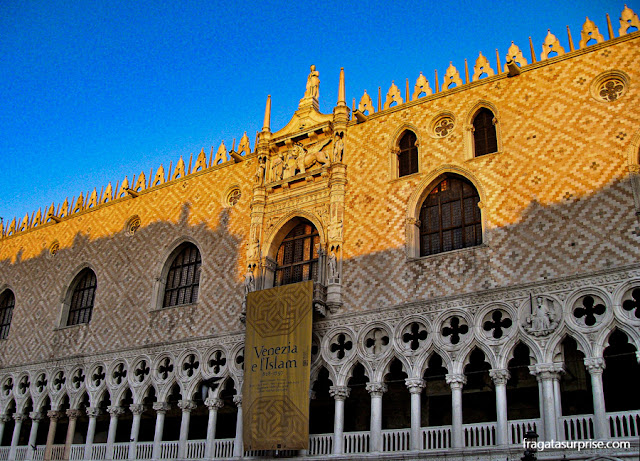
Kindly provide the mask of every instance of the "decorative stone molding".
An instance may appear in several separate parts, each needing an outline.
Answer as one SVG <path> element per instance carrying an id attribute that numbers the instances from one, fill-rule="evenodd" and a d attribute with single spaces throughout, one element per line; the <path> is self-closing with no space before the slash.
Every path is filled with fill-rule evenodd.
<path id="1" fill-rule="evenodd" d="M 445 375 L 446 383 L 453 389 L 460 389 L 466 384 L 467 380 L 465 375 L 460 373 L 449 373 Z"/>
<path id="2" fill-rule="evenodd" d="M 101 414 L 102 412 L 102 410 L 98 407 L 87 407 L 86 409 L 86 413 L 89 418 L 95 418 Z"/>
<path id="3" fill-rule="evenodd" d="M 67 409 L 66 412 L 66 414 L 70 420 L 76 419 L 81 416 L 83 412 L 81 410 L 77 409 Z"/>
<path id="4" fill-rule="evenodd" d="M 142 404 L 131 404 L 130 406 L 129 404 L 129 409 L 133 415 L 141 415 L 146 410 L 146 406 Z"/>
<path id="5" fill-rule="evenodd" d="M 52 421 L 56 421 L 59 419 L 63 417 L 63 413 L 61 411 L 55 410 L 48 410 L 46 416 Z"/>
<path id="6" fill-rule="evenodd" d="M 406 378 L 405 381 L 406 386 L 411 394 L 420 394 L 425 387 L 426 387 L 426 381 L 422 379 L 414 378 Z"/>
<path id="7" fill-rule="evenodd" d="M 383 394 L 387 392 L 388 388 L 386 384 L 385 383 L 377 382 L 370 382 L 366 384 L 366 389 L 370 394 L 373 397 L 382 397 Z"/>
<path id="8" fill-rule="evenodd" d="M 178 407 L 184 412 L 190 412 L 198 407 L 195 401 L 191 400 L 179 400 L 178 403 Z"/>
<path id="9" fill-rule="evenodd" d="M 19 413 L 14 413 L 13 416 L 13 420 L 16 422 L 21 422 L 26 420 L 27 419 L 27 415 Z M 78 411 L 76 410 L 67 410 L 67 414 L 69 414 L 69 411 Z M 72 417 L 70 416 L 69 416 L 70 418 Z"/>
<path id="10" fill-rule="evenodd" d="M 169 403 L 165 402 L 154 402 L 152 405 L 153 410 L 157 413 L 165 413 L 171 410 L 171 406 Z"/>
<path id="11" fill-rule="evenodd" d="M 109 416 L 117 418 L 125 413 L 125 409 L 123 407 L 111 405 L 107 407 L 107 412 L 111 415 Z"/>
<path id="12" fill-rule="evenodd" d="M 489 369 L 489 374 L 493 381 L 495 385 L 506 385 L 510 377 L 510 373 L 508 369 Z"/>
<path id="13" fill-rule="evenodd" d="M 606 366 L 605 361 L 603 357 L 590 357 L 584 359 L 584 363 L 586 368 L 590 374 L 602 374 Z"/>
<path id="14" fill-rule="evenodd" d="M 349 397 L 351 389 L 347 386 L 330 386 L 329 392 L 330 396 L 334 398 L 336 400 L 344 400 Z"/>
<path id="15" fill-rule="evenodd" d="M 218 410 L 224 406 L 224 402 L 222 399 L 218 398 L 208 398 L 204 401 L 205 407 L 206 405 L 209 410 Z"/>

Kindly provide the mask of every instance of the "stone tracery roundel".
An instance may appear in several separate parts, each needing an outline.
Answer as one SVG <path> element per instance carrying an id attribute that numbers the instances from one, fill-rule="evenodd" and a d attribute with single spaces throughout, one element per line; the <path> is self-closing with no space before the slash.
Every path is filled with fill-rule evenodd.
<path id="1" fill-rule="evenodd" d="M 623 97 L 628 90 L 630 80 L 628 75 L 624 72 L 616 70 L 611 70 L 602 73 L 591 82 L 590 89 L 591 95 L 600 102 L 609 103 L 616 101 Z"/>
<path id="2" fill-rule="evenodd" d="M 459 345 L 464 343 L 471 338 L 470 329 L 468 321 L 462 315 L 452 315 L 444 321 L 440 329 L 441 336 L 445 345 L 450 347 L 458 347 Z"/>
<path id="3" fill-rule="evenodd" d="M 78 390 L 84 386 L 86 377 L 84 371 L 82 367 L 78 367 L 71 373 L 71 377 L 69 385 L 74 390 Z"/>
<path id="4" fill-rule="evenodd" d="M 165 382 L 171 378 L 174 374 L 174 365 L 173 361 L 171 357 L 167 355 L 159 357 L 161 358 L 156 361 L 156 365 L 154 370 L 154 374 L 156 378 L 159 382 Z"/>
<path id="5" fill-rule="evenodd" d="M 26 394 L 29 390 L 31 384 L 29 379 L 29 375 L 25 373 L 19 378 L 17 388 L 17 393 L 22 396 Z"/>
<path id="6" fill-rule="evenodd" d="M 589 294 L 579 297 L 574 303 L 572 309 L 572 316 L 573 320 L 579 327 L 588 328 L 598 328 L 604 321 L 605 316 L 607 313 L 607 309 L 605 301 L 600 296 L 593 294 Z"/>
<path id="7" fill-rule="evenodd" d="M 432 137 L 439 138 L 444 138 L 448 136 L 453 132 L 455 125 L 455 120 L 452 114 L 448 113 L 444 113 L 435 117 L 430 125 L 430 133 Z"/>
<path id="8" fill-rule="evenodd" d="M 503 341 L 509 337 L 514 328 L 514 323 L 510 314 L 503 309 L 495 309 L 485 314 L 483 318 L 480 327 L 482 334 L 486 339 L 492 342 L 496 342 Z"/>
<path id="9" fill-rule="evenodd" d="M 114 364 L 112 368 L 109 376 L 109 380 L 110 384 L 114 387 L 118 387 L 127 382 L 127 376 L 128 372 L 126 363 L 123 361 L 119 361 Z"/>
<path id="10" fill-rule="evenodd" d="M 149 360 L 145 358 L 141 358 L 134 364 L 132 373 L 130 377 L 131 380 L 134 385 L 139 385 L 145 382 L 147 378 L 150 374 L 151 369 Z"/>
<path id="11" fill-rule="evenodd" d="M 423 320 L 417 319 L 410 319 L 403 326 L 401 325 L 397 330 L 395 341 L 396 347 L 406 354 L 414 354 L 422 352 L 427 346 L 430 341 L 430 331 L 428 326 Z"/>
<path id="12" fill-rule="evenodd" d="M 11 377 L 7 377 L 3 383 L 2 386 L 2 394 L 7 397 L 12 393 L 14 385 L 13 378 Z"/>
<path id="13" fill-rule="evenodd" d="M 44 372 L 40 372 L 42 373 L 39 373 L 32 388 L 32 392 L 39 394 L 45 391 L 46 391 L 48 382 L 46 373 Z"/>
<path id="14" fill-rule="evenodd" d="M 634 323 L 640 323 L 640 286 L 635 286 L 628 289 L 624 294 L 622 298 L 621 307 L 621 313 L 629 322 Z"/>
<path id="15" fill-rule="evenodd" d="M 220 348 L 216 348 L 209 356 L 206 362 L 206 367 L 210 373 L 214 376 L 218 376 L 222 374 L 227 368 L 227 358 L 226 354 L 224 350 Z"/>
<path id="16" fill-rule="evenodd" d="M 327 343 L 327 361 L 334 363 L 340 363 L 345 361 L 352 356 L 355 350 L 355 347 L 353 339 L 350 333 L 346 331 L 341 331 L 335 333 Z"/>
<path id="17" fill-rule="evenodd" d="M 100 388 L 104 384 L 106 380 L 106 368 L 104 364 L 95 364 L 90 370 L 86 380 L 86 386 L 91 390 L 96 390 Z"/>
<path id="18" fill-rule="evenodd" d="M 541 337 L 548 336 L 556 330 L 562 319 L 562 314 L 560 304 L 558 301 L 548 296 L 538 295 L 528 299 L 520 306 L 519 317 L 519 322 L 523 330 L 528 334 L 535 337 Z"/>
<path id="19" fill-rule="evenodd" d="M 52 380 L 50 385 L 54 392 L 57 392 L 63 389 L 65 385 L 66 381 L 66 377 L 64 371 L 65 370 L 58 370 L 53 376 Z"/>
<path id="20" fill-rule="evenodd" d="M 184 379 L 190 379 L 194 377 L 197 373 L 200 368 L 200 359 L 195 351 L 190 351 L 182 358 L 180 367 L 178 371 L 179 376 Z"/>
<path id="21" fill-rule="evenodd" d="M 362 338 L 361 343 L 362 350 L 365 356 L 372 357 L 379 357 L 385 354 L 389 350 L 391 349 L 392 343 L 392 338 L 388 330 L 385 326 L 376 324 L 376 325 L 368 329 Z"/>

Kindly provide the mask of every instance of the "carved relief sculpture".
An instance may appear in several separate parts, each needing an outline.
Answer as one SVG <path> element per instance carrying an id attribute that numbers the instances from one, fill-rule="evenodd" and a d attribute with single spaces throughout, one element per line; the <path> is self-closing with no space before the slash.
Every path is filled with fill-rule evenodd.
<path id="1" fill-rule="evenodd" d="M 530 314 L 525 319 L 523 327 L 526 332 L 534 336 L 544 336 L 548 335 L 554 331 L 558 324 L 557 316 L 554 311 L 553 301 L 549 299 L 546 299 L 539 295 L 536 299 L 536 305 L 534 306 L 532 300 L 530 303 Z"/>
<path id="2" fill-rule="evenodd" d="M 333 148 L 333 162 L 341 163 L 342 161 L 344 147 L 344 143 L 341 134 L 336 134 L 334 141 Z"/>

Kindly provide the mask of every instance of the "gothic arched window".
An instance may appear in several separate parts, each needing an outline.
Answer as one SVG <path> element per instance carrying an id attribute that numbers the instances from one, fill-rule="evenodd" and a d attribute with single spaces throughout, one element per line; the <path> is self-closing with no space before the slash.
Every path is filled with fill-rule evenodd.
<path id="1" fill-rule="evenodd" d="M 418 148 L 416 144 L 417 138 L 415 134 L 411 131 L 405 131 L 399 141 L 398 166 L 398 176 L 400 177 L 412 174 L 418 172 Z"/>
<path id="2" fill-rule="evenodd" d="M 95 273 L 91 269 L 87 268 L 78 274 L 72 286 L 72 292 L 69 304 L 69 308 L 67 320 L 67 326 L 89 323 L 91 318 L 97 284 Z"/>
<path id="3" fill-rule="evenodd" d="M 191 304 L 197 301 L 201 268 L 201 256 L 197 247 L 191 243 L 185 243 L 178 251 L 172 262 L 167 275 L 164 293 L 163 307 L 170 307 L 185 304 Z"/>
<path id="4" fill-rule="evenodd" d="M 282 242 L 278 250 L 276 259 L 277 265 L 275 275 L 275 281 L 274 285 L 278 286 L 310 280 L 317 280 L 318 264 L 318 246 L 320 241 L 318 232 L 312 223 L 306 220 L 301 220 L 287 235 Z"/>
<path id="5" fill-rule="evenodd" d="M 480 245 L 482 241 L 481 214 L 478 204 L 480 200 L 478 192 L 470 182 L 460 176 L 447 175 L 433 189 L 423 202 L 420 213 L 420 255 L 425 256 L 458 249 Z"/>
<path id="6" fill-rule="evenodd" d="M 12 316 L 13 311 L 15 304 L 15 298 L 13 292 L 7 288 L 0 296 L 0 339 L 4 339 L 8 338 Z"/>
<path id="7" fill-rule="evenodd" d="M 497 134 L 494 121 L 495 117 L 492 111 L 486 108 L 481 108 L 475 116 L 473 121 L 474 153 L 475 158 L 486 154 L 493 153 L 498 151 L 497 142 Z"/>

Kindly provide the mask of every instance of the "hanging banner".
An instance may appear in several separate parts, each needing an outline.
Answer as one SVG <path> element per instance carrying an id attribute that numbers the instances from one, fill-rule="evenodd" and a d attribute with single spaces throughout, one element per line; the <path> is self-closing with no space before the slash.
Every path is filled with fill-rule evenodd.
<path id="1" fill-rule="evenodd" d="M 246 331 L 243 394 L 243 438 L 245 450 L 267 450 L 308 449 L 309 435 L 309 401 L 313 281 L 308 281 L 249 293 L 247 297 Z"/>

